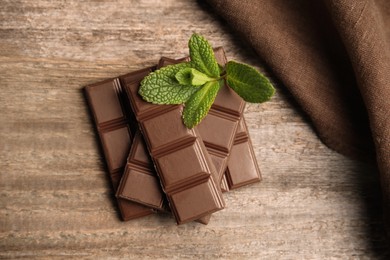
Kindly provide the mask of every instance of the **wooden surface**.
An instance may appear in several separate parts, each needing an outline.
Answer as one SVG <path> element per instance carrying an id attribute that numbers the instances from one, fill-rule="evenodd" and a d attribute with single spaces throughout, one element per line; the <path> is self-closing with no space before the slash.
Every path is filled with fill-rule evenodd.
<path id="1" fill-rule="evenodd" d="M 179 0 L 101 1 L 1 0 L 0 8 L 0 258 L 112 258 L 166 258 L 287 259 L 344 259 L 379 258 L 387 255 L 381 218 L 379 183 L 373 167 L 344 157 L 330 150 L 319 141 L 307 119 L 299 109 L 281 84 L 275 82 L 278 91 L 273 101 L 260 105 L 248 105 L 245 114 L 257 157 L 264 178 L 263 182 L 225 194 L 227 208 L 213 215 L 210 224 L 205 226 L 195 222 L 177 227 L 171 216 L 155 215 L 125 223 L 119 220 L 98 142 L 82 92 L 82 86 L 155 64 L 162 55 L 177 58 L 187 54 L 187 41 L 193 31 L 203 34 L 216 46 L 224 46 L 228 58 L 249 63 L 262 69 L 272 77 L 249 47 L 202 2 Z"/>

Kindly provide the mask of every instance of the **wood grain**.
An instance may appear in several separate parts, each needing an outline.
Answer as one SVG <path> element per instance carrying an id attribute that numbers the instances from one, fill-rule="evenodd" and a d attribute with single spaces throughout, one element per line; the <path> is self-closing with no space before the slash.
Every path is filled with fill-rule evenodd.
<path id="1" fill-rule="evenodd" d="M 125 223 L 119 220 L 101 153 L 82 91 L 83 86 L 154 64 L 162 55 L 177 58 L 187 54 L 187 40 L 194 31 L 204 35 L 216 46 L 224 46 L 228 58 L 249 63 L 261 69 L 275 80 L 248 46 L 202 2 L 179 0 L 100 1 L 1 0 L 0 8 L 0 258 L 54 259 L 59 258 L 146 258 L 169 259 L 198 258 L 253 259 L 354 259 L 386 257 L 388 252 L 385 246 L 380 204 L 380 192 L 375 167 L 346 158 L 326 148 L 316 136 L 309 122 L 282 86 L 276 82 L 277 93 L 271 102 L 260 105 L 251 104 L 247 106 L 245 114 L 258 161 L 263 175 L 263 182 L 225 194 L 227 208 L 213 215 L 210 224 L 206 226 L 194 222 L 177 227 L 172 218 L 166 215 L 155 215 Z"/>

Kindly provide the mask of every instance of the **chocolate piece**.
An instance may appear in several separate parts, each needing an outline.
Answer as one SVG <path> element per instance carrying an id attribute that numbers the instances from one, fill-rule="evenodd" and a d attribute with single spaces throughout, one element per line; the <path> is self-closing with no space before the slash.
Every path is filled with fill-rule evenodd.
<path id="1" fill-rule="evenodd" d="M 219 184 L 220 182 L 222 190 L 226 190 L 227 186 L 223 184 L 223 178 L 228 162 L 229 155 L 233 145 L 239 121 L 244 110 L 245 105 L 245 101 L 236 94 L 231 88 L 224 86 L 219 92 L 208 114 L 198 126 L 201 135 L 207 149 L 218 172 Z M 215 57 L 219 64 L 225 65 L 227 61 L 223 48 L 219 47 L 214 50 Z"/>
<path id="2" fill-rule="evenodd" d="M 245 121 L 244 117 L 242 115 L 236 135 L 234 143 L 229 159 L 228 163 L 228 167 L 225 174 L 227 184 L 230 189 L 234 189 L 253 183 L 261 181 L 261 174 L 257 162 L 253 149 L 252 143 L 250 139 L 248 130 Z"/>
<path id="3" fill-rule="evenodd" d="M 163 192 L 157 175 L 143 139 L 141 134 L 138 130 L 134 137 L 132 146 L 128 157 L 127 162 L 123 176 L 116 195 L 121 198 L 131 200 L 153 208 L 162 211 L 169 211 L 169 207 L 166 200 L 165 193 Z"/>
<path id="4" fill-rule="evenodd" d="M 173 214 L 178 224 L 180 224 L 197 219 L 222 209 L 224 204 L 219 186 L 217 188 L 216 182 L 218 178 L 217 174 L 197 129 L 187 129 L 183 123 L 181 117 L 183 105 L 155 105 L 145 102 L 138 94 L 139 82 L 135 81 L 131 76 L 125 76 L 120 78 L 131 102 L 132 109 L 138 121 L 150 153 L 155 165 L 163 188 L 167 196 Z"/>
<path id="5" fill-rule="evenodd" d="M 109 174 L 114 190 L 117 190 L 131 145 L 133 135 L 134 127 L 131 123 L 132 121 L 129 116 L 129 107 L 126 101 L 127 99 L 118 79 L 111 79 L 91 85 L 85 87 L 85 92 L 89 107 L 93 117 L 105 158 Z M 118 199 L 118 204 L 123 220 L 128 220 L 152 214 L 152 210 L 142 205 L 123 199 Z M 137 78 L 140 80 L 150 72 L 153 68 L 149 68 L 132 73 L 133 79 Z"/>

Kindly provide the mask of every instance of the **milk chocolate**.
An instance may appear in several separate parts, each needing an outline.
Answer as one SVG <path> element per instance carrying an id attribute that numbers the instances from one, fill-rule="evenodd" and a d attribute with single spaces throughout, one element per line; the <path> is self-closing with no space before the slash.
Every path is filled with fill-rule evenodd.
<path id="1" fill-rule="evenodd" d="M 134 201 L 150 207 L 160 211 L 164 211 L 165 212 L 170 210 L 166 198 L 165 194 L 162 190 L 159 180 L 150 157 L 145 143 L 140 132 L 138 130 L 134 137 L 133 142 L 127 161 L 123 177 L 117 192 L 117 196 L 121 198 Z"/>
<path id="2" fill-rule="evenodd" d="M 246 124 L 244 116 L 242 116 L 239 125 L 235 138 L 233 147 L 230 154 L 227 169 L 225 173 L 227 186 L 231 190 L 236 189 L 243 186 L 261 181 L 261 175 L 256 158 L 254 153 L 252 144 Z"/>
<path id="3" fill-rule="evenodd" d="M 99 136 L 107 167 L 109 176 L 111 180 L 115 192 L 119 184 L 130 148 L 132 142 L 133 134 L 136 129 L 128 112 L 129 106 L 121 85 L 118 78 L 107 80 L 94 84 L 85 87 L 85 92 L 88 104 Z M 154 213 L 151 209 L 142 205 L 126 200 L 118 198 L 117 200 L 121 215 L 124 221 L 148 215 Z M 133 78 L 141 79 L 149 73 L 154 68 L 148 68 L 132 73 Z"/>
<path id="4" fill-rule="evenodd" d="M 239 121 L 243 113 L 245 105 L 245 101 L 241 98 L 230 88 L 225 85 L 219 92 L 208 114 L 198 126 L 198 128 L 214 164 L 218 171 L 219 182 L 223 191 L 227 191 L 228 187 L 224 181 L 224 174 L 228 164 L 228 161 L 235 137 Z M 227 61 L 223 48 L 219 47 L 214 50 L 215 56 L 219 64 L 225 65 Z"/>

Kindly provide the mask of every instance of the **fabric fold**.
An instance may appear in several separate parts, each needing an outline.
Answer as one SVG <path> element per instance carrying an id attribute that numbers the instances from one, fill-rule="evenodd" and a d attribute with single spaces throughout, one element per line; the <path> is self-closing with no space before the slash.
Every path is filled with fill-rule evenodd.
<path id="1" fill-rule="evenodd" d="M 341 0 L 325 0 L 321 1 L 299 0 L 292 1 L 284 0 L 269 1 L 265 0 L 254 1 L 248 0 L 207 0 L 217 13 L 223 17 L 239 35 L 249 43 L 274 74 L 292 94 L 302 108 L 306 112 L 321 140 L 331 148 L 345 155 L 366 160 L 374 159 L 377 163 L 380 172 L 385 212 L 390 212 L 390 61 L 390 17 L 390 2 L 383 0 L 369 1 Z M 386 221 L 390 226 L 390 217 L 386 217 Z"/>
<path id="2" fill-rule="evenodd" d="M 341 36 L 344 45 L 348 46 L 347 51 L 350 58 L 354 72 L 364 103 L 368 113 L 373 140 L 376 148 L 376 156 L 378 165 L 381 175 L 381 183 L 383 192 L 385 212 L 388 216 L 390 208 L 390 49 L 389 40 L 386 36 L 385 25 L 386 21 L 388 27 L 390 23 L 381 13 L 374 1 L 346 1 L 328 0 L 326 2 L 329 12 L 331 12 L 334 23 Z M 390 225 L 390 220 L 387 215 L 388 224 Z"/>

